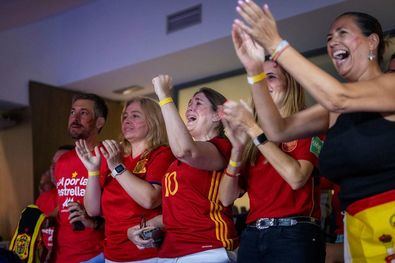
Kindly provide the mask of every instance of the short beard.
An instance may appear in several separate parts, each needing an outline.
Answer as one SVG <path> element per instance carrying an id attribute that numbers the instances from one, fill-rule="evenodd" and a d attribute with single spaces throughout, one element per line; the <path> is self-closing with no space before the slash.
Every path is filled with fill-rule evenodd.
<path id="1" fill-rule="evenodd" d="M 79 133 L 72 133 L 69 129 L 69 134 L 73 140 L 78 140 L 82 139 L 86 140 L 89 136 L 90 135 L 85 132 Z"/>

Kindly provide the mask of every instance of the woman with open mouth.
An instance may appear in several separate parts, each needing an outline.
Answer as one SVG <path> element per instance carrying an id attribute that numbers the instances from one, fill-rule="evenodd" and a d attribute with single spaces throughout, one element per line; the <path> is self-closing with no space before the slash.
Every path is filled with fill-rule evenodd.
<path id="1" fill-rule="evenodd" d="M 159 249 L 159 262 L 186 262 L 191 263 L 209 262 L 214 263 L 233 262 L 235 255 L 233 251 L 238 245 L 238 239 L 233 222 L 231 206 L 226 208 L 218 201 L 218 189 L 222 173 L 229 160 L 231 145 L 229 140 L 225 138 L 221 121 L 220 110 L 226 99 L 223 95 L 210 88 L 202 88 L 194 94 L 190 100 L 185 115 L 187 123 L 183 122 L 170 95 L 171 77 L 167 75 L 159 75 L 152 80 L 156 94 L 159 99 L 171 150 L 177 159 L 170 165 L 162 182 L 162 215 L 147 222 L 150 226 L 164 227 L 165 233 L 163 242 Z M 136 231 L 131 238 L 135 243 L 142 247 L 149 245 L 138 238 L 140 231 Z"/>
<path id="2" fill-rule="evenodd" d="M 322 174 L 340 185 L 340 196 L 342 207 L 345 211 L 345 262 L 376 262 L 391 261 L 394 257 L 393 253 L 394 249 L 393 244 L 395 220 L 395 141 L 393 137 L 395 130 L 395 74 L 382 72 L 379 65 L 382 59 L 385 45 L 381 26 L 377 19 L 365 13 L 347 12 L 337 17 L 331 26 L 327 38 L 327 51 L 337 71 L 347 82 L 343 84 L 311 63 L 293 48 L 278 32 L 276 23 L 267 5 L 260 7 L 250 0 L 240 0 L 236 9 L 246 22 L 236 19 L 233 25 L 233 33 L 238 34 L 243 32 L 249 35 L 271 55 L 271 59 L 277 62 L 299 82 L 317 101 L 317 105 L 285 118 L 280 115 L 267 89 L 265 81 L 257 81 L 252 86 L 253 97 L 262 128 L 269 140 L 278 142 L 287 141 L 316 134 L 327 133 L 327 137 L 320 156 L 320 169 Z M 250 56 L 243 63 L 250 78 L 254 79 L 263 70 L 254 64 L 254 58 Z"/>
<path id="3" fill-rule="evenodd" d="M 241 235 L 240 246 L 238 252 L 238 262 L 287 262 L 291 260 L 295 262 L 316 263 L 325 261 L 325 244 L 319 222 L 320 214 L 320 199 L 318 193 L 319 174 L 316 168 L 319 153 L 323 139 L 317 136 L 279 143 L 269 142 L 263 132 L 257 116 L 249 106 L 243 102 L 228 101 L 224 105 L 224 124 L 226 133 L 233 145 L 231 159 L 236 165 L 228 165 L 220 184 L 220 200 L 224 206 L 232 205 L 235 199 L 247 192 L 250 200 L 250 209 L 246 220 L 247 226 Z M 266 79 L 267 88 L 282 117 L 286 117 L 305 108 L 304 95 L 302 87 L 274 61 L 264 61 L 264 53 L 261 47 L 256 53 L 261 53 L 259 61 L 262 77 Z M 245 48 L 236 48 L 239 58 L 243 61 Z M 241 39 L 237 39 L 238 35 L 232 34 L 237 47 Z M 252 40 L 248 39 L 248 43 L 252 44 Z M 257 78 L 255 81 L 264 81 Z M 249 38 L 246 34 L 242 37 Z"/>

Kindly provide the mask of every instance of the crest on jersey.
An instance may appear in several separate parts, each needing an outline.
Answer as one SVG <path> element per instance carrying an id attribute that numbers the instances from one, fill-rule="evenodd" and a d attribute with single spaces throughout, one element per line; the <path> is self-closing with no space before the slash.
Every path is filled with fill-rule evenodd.
<path id="1" fill-rule="evenodd" d="M 296 140 L 288 142 L 286 142 L 281 144 L 281 147 L 284 152 L 291 152 L 296 149 L 298 141 Z"/>

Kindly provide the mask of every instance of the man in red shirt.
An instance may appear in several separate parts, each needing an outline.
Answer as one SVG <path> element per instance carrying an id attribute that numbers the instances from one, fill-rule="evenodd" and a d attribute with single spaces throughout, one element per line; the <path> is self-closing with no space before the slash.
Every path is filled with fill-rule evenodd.
<path id="1" fill-rule="evenodd" d="M 56 207 L 56 195 L 57 193 L 55 185 L 54 171 L 54 167 L 56 163 L 61 156 L 68 151 L 73 149 L 75 147 L 72 145 L 64 145 L 60 146 L 54 154 L 52 158 L 50 169 L 43 173 L 40 180 L 39 190 L 40 194 L 35 203 L 43 213 L 47 216 L 56 216 L 57 212 L 55 209 Z"/>
<path id="2" fill-rule="evenodd" d="M 43 241 L 45 246 L 48 250 L 47 258 L 50 259 L 53 252 L 53 237 L 55 229 L 55 218 L 58 212 L 57 205 L 57 190 L 55 186 L 54 169 L 54 165 L 60 157 L 64 153 L 74 148 L 74 146 L 70 145 L 65 145 L 58 148 L 53 157 L 51 165 L 49 170 L 48 170 L 41 176 L 39 188 L 40 194 L 35 203 L 38 207 L 45 215 L 48 219 L 45 224 L 41 231 Z"/>
<path id="3" fill-rule="evenodd" d="M 98 227 L 97 220 L 88 216 L 83 206 L 83 200 L 88 179 L 88 174 L 86 169 L 76 154 L 75 150 L 71 150 L 61 156 L 55 166 L 55 175 L 57 192 L 58 220 L 59 226 L 56 234 L 55 243 L 55 262 L 61 263 L 65 262 L 70 263 L 77 263 L 91 260 L 102 253 L 102 244 L 104 236 L 102 229 Z M 68 121 L 68 129 L 69 133 L 74 140 L 85 139 L 90 150 L 92 150 L 98 143 L 98 134 L 103 127 L 106 119 L 108 110 L 104 101 L 96 95 L 92 94 L 81 94 L 74 97 L 72 101 L 72 105 Z M 104 162 L 99 172 L 104 173 L 108 171 Z"/>

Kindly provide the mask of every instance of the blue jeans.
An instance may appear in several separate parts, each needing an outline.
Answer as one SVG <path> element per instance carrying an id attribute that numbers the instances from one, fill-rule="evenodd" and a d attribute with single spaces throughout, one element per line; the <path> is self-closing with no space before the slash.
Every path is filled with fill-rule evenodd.
<path id="1" fill-rule="evenodd" d="M 299 223 L 293 226 L 281 226 L 271 227 L 261 230 L 249 226 L 242 232 L 240 245 L 238 253 L 237 262 L 243 263 L 248 262 L 265 262 L 282 263 L 286 262 L 295 263 L 316 263 L 325 262 L 325 244 L 323 234 L 319 226 L 307 223 Z"/>
<path id="2" fill-rule="evenodd" d="M 86 261 L 80 263 L 104 263 L 105 261 L 104 255 L 105 254 L 101 253 L 100 254 Z"/>

